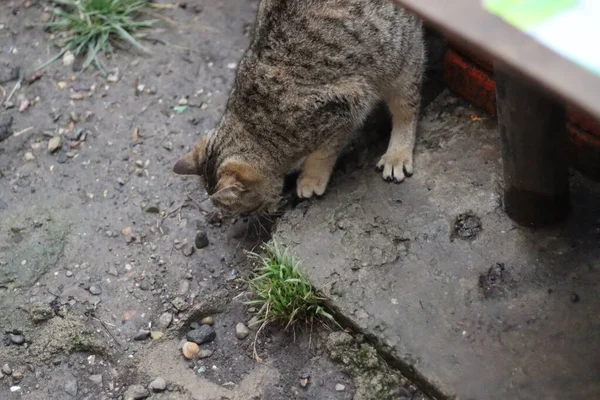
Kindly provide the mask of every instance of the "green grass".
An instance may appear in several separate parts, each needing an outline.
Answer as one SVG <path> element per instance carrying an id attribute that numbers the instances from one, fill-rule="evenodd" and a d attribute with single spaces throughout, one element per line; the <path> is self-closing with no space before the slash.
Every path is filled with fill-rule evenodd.
<path id="1" fill-rule="evenodd" d="M 67 51 L 71 51 L 75 56 L 84 56 L 83 70 L 93 63 L 106 76 L 106 72 L 100 61 L 99 55 L 108 53 L 112 54 L 115 47 L 122 47 L 123 44 L 127 44 L 143 52 L 148 53 L 146 49 L 139 41 L 139 31 L 151 27 L 155 21 L 151 20 L 139 21 L 138 17 L 148 1 L 142 0 L 52 0 L 56 6 L 52 10 L 55 16 L 54 21 L 47 24 L 48 29 L 57 34 L 56 43 L 61 50 L 58 54 L 37 68 L 37 70 L 41 69 L 62 57 Z"/>
<path id="2" fill-rule="evenodd" d="M 299 262 L 291 255 L 276 244 L 266 246 L 266 252 L 264 256 L 253 253 L 249 255 L 258 262 L 258 267 L 249 281 L 249 286 L 254 298 L 246 303 L 259 308 L 258 313 L 259 319 L 262 324 L 277 323 L 284 324 L 286 329 L 301 323 L 311 324 L 316 321 L 336 323 L 334 317 L 326 311 L 324 304 L 325 298 L 316 291 L 308 280 L 299 272 Z"/>

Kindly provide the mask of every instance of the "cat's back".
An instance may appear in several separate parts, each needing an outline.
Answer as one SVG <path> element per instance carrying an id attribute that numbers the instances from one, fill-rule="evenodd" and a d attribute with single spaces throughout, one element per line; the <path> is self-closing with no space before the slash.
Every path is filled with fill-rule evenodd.
<path id="1" fill-rule="evenodd" d="M 260 62 L 289 68 L 291 73 L 304 79 L 328 81 L 333 75 L 337 76 L 345 71 L 366 74 L 389 73 L 389 68 L 401 67 L 401 59 L 407 56 L 416 42 L 421 40 L 421 26 L 418 19 L 396 7 L 388 0 L 263 0 L 260 6 L 253 41 L 247 56 Z"/>

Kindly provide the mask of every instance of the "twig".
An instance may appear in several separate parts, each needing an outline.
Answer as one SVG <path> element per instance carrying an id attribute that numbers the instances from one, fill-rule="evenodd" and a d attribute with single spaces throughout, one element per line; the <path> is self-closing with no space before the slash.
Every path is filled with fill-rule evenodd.
<path id="1" fill-rule="evenodd" d="M 5 104 L 9 103 L 12 97 L 15 93 L 16 91 L 20 89 L 22 84 L 23 78 L 23 76 L 21 76 L 6 99 L 5 102 Z"/>
<path id="2" fill-rule="evenodd" d="M 33 129 L 35 127 L 31 126 L 19 131 L 14 133 L 13 136 L 17 137 Z"/>

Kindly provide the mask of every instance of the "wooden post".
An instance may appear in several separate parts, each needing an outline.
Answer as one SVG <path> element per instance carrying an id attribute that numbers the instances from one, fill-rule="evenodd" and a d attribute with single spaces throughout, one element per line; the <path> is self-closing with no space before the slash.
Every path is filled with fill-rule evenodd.
<path id="1" fill-rule="evenodd" d="M 538 227 L 549 225 L 562 221 L 569 213 L 569 191 L 565 109 L 562 103 L 503 66 L 495 64 L 496 93 L 499 129 L 501 139 L 504 174 L 504 205 L 506 213 L 519 224 L 527 226 Z"/>

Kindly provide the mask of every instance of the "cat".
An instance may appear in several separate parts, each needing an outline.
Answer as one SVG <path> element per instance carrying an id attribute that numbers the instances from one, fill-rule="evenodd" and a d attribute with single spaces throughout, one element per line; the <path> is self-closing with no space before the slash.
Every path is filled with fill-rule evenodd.
<path id="1" fill-rule="evenodd" d="M 413 174 L 413 154 L 425 57 L 425 49 L 421 21 L 388 0 L 262 0 L 259 6 L 253 38 L 239 65 L 224 115 L 216 129 L 200 139 L 192 151 L 175 162 L 174 173 L 182 175 L 200 175 L 208 193 L 216 204 L 225 211 L 236 214 L 262 210 L 278 202 L 283 187 L 284 177 L 300 160 L 304 159 L 297 182 L 297 195 L 303 199 L 324 194 L 338 156 L 356 130 L 380 101 L 385 101 L 392 115 L 393 126 L 387 150 L 376 165 L 385 180 L 399 183 Z"/>

